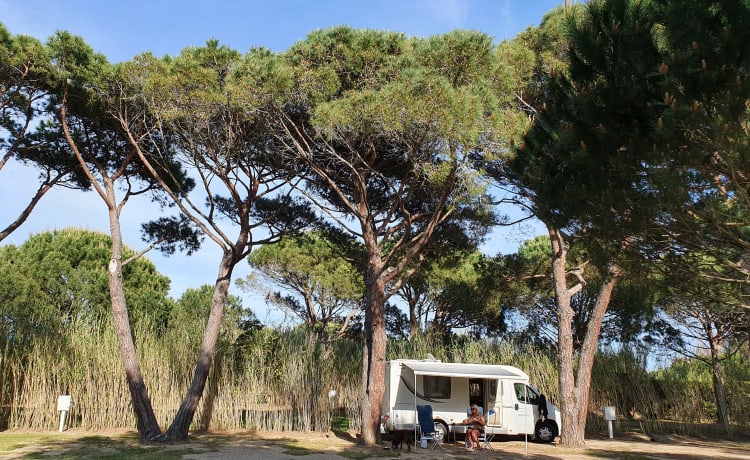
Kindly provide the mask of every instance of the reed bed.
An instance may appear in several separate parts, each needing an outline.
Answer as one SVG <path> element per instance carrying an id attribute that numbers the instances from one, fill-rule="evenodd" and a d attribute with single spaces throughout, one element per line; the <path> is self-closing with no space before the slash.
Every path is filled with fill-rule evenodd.
<path id="1" fill-rule="evenodd" d="M 346 338 L 324 347 L 303 331 L 265 329 L 244 333 L 228 329 L 222 335 L 205 391 L 191 428 L 195 430 L 328 431 L 332 428 L 361 430 L 360 398 L 361 392 L 362 342 Z M 3 373 L 0 428 L 56 430 L 60 419 L 56 408 L 58 395 L 69 394 L 74 398 L 67 426 L 90 430 L 136 427 L 115 336 L 111 326 L 95 327 L 71 324 L 58 335 L 44 334 L 19 351 L 5 347 L 1 358 Z M 648 372 L 643 359 L 626 351 L 598 354 L 593 372 L 588 427 L 590 432 L 607 431 L 601 416 L 602 406 L 615 406 L 618 416 L 617 429 L 661 433 L 697 434 L 708 429 L 714 408 L 711 380 L 689 380 L 678 374 Z M 202 337 L 201 325 L 180 323 L 171 329 L 155 331 L 134 326 L 138 355 L 157 419 L 164 430 L 172 420 L 188 387 Z M 496 339 L 472 340 L 461 338 L 447 344 L 420 337 L 409 340 L 390 340 L 387 359 L 404 358 L 424 359 L 430 354 L 439 360 L 514 365 L 529 373 L 533 385 L 555 403 L 558 383 L 555 357 L 537 349 Z M 727 380 L 731 419 L 739 432 L 748 433 L 750 424 L 745 408 L 750 404 L 747 380 Z"/>

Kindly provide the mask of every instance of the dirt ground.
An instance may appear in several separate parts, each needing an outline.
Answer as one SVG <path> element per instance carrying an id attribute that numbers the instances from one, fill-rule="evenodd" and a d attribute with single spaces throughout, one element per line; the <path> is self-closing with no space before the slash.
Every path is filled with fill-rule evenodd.
<path id="1" fill-rule="evenodd" d="M 367 448 L 359 446 L 356 439 L 349 435 L 341 434 L 264 433 L 262 440 L 243 440 L 241 436 L 234 437 L 234 442 L 226 444 L 214 452 L 204 452 L 187 455 L 182 458 L 195 460 L 244 459 L 284 460 L 304 458 L 310 460 L 333 458 L 370 458 L 397 457 L 405 459 L 430 459 L 434 458 L 457 459 L 537 459 L 541 460 L 564 459 L 576 460 L 605 458 L 624 459 L 670 459 L 681 460 L 724 459 L 750 459 L 750 442 L 733 442 L 679 437 L 675 436 L 657 438 L 653 441 L 648 438 L 634 435 L 612 439 L 604 438 L 586 440 L 586 448 L 573 450 L 562 448 L 556 442 L 549 444 L 539 444 L 511 438 L 492 443 L 493 450 L 469 451 L 463 446 L 463 442 L 442 444 L 440 448 L 429 450 L 414 446 L 410 452 L 406 450 L 391 450 L 389 442 L 384 442 L 384 448 Z M 289 448 L 290 444 L 300 448 Z"/>
<path id="2" fill-rule="evenodd" d="M 492 443 L 493 450 L 470 451 L 463 447 L 463 442 L 445 443 L 433 450 L 412 447 L 412 451 L 391 449 L 388 441 L 377 447 L 362 447 L 353 435 L 348 433 L 244 432 L 194 434 L 188 442 L 164 445 L 140 444 L 135 433 L 83 433 L 71 431 L 63 433 L 47 445 L 31 445 L 0 453 L 0 459 L 20 459 L 43 453 L 45 458 L 91 458 L 114 455 L 120 449 L 130 448 L 129 455 L 122 458 L 138 458 L 139 448 L 150 458 L 161 449 L 171 452 L 168 458 L 180 458 L 188 460 L 237 460 L 241 459 L 274 460 L 373 459 L 381 458 L 426 459 L 535 459 L 543 460 L 562 459 L 576 460 L 605 458 L 634 460 L 647 459 L 697 460 L 708 459 L 730 460 L 735 459 L 750 459 L 750 442 L 732 442 L 670 436 L 658 437 L 652 440 L 644 436 L 632 435 L 617 435 L 613 438 L 587 439 L 585 448 L 572 450 L 561 447 L 557 443 L 539 444 L 511 438 Z M 92 446 L 82 440 L 91 436 L 113 440 Z"/>

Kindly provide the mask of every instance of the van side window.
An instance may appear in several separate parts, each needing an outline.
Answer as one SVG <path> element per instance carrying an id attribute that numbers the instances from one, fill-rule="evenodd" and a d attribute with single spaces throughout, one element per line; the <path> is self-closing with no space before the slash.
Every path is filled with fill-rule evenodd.
<path id="1" fill-rule="evenodd" d="M 496 402 L 497 398 L 498 382 L 498 380 L 489 380 L 488 401 L 488 405 L 490 406 L 494 406 Z"/>
<path id="2" fill-rule="evenodd" d="M 525 384 L 516 382 L 514 384 L 514 388 L 516 395 L 518 401 L 522 403 L 538 405 L 538 395 L 536 391 L 532 388 Z"/>
<path id="3" fill-rule="evenodd" d="M 450 399 L 451 395 L 451 381 L 450 377 L 440 376 L 433 376 L 425 375 L 423 383 L 424 389 L 424 396 L 427 398 Z"/>

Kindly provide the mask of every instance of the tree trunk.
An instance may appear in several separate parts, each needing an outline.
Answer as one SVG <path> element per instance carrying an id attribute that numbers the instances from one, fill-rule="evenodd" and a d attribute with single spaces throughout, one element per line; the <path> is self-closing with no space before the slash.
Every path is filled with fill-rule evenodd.
<path id="1" fill-rule="evenodd" d="M 119 214 L 116 206 L 110 204 L 109 209 L 110 231 L 112 246 L 111 258 L 108 269 L 109 285 L 114 324 L 118 340 L 120 354 L 124 365 L 128 387 L 130 392 L 138 430 L 142 439 L 151 439 L 161 434 L 161 430 L 155 417 L 148 392 L 140 368 L 129 322 L 129 317 L 124 292 L 122 270 L 122 244 Z M 114 190 L 111 184 L 107 188 L 107 193 L 113 198 Z"/>
<path id="2" fill-rule="evenodd" d="M 67 91 L 66 87 L 58 116 L 67 143 L 75 155 L 83 171 L 107 206 L 112 248 L 108 271 L 111 306 L 120 355 L 125 369 L 126 379 L 131 396 L 137 427 L 142 438 L 150 440 L 162 433 L 154 414 L 150 399 L 140 368 L 129 322 L 129 316 L 124 291 L 122 269 L 122 239 L 120 219 L 120 207 L 117 202 L 114 184 L 124 169 L 112 176 L 107 176 L 106 168 L 100 169 L 102 184 L 97 181 L 68 129 L 66 111 Z M 132 158 L 129 153 L 123 160 L 123 166 L 129 164 Z M 128 197 L 119 204 L 124 205 Z"/>
<path id="3" fill-rule="evenodd" d="M 620 273 L 620 267 L 612 263 L 609 268 L 608 273 L 609 277 L 602 285 L 598 294 L 596 303 L 587 323 L 586 331 L 578 362 L 578 368 L 576 382 L 576 403 L 580 409 L 577 422 L 580 426 L 579 431 L 585 434 L 590 390 L 591 376 L 599 339 L 602 323 L 610 302 L 612 293 Z"/>
<path id="4" fill-rule="evenodd" d="M 363 356 L 363 381 L 362 422 L 362 435 L 361 442 L 365 445 L 377 445 L 380 441 L 380 432 L 379 427 L 381 420 L 384 387 L 387 339 L 385 329 L 385 284 L 378 274 L 380 269 L 369 266 L 365 311 L 365 344 Z"/>
<path id="5" fill-rule="evenodd" d="M 717 422 L 721 424 L 727 434 L 729 433 L 730 429 L 725 388 L 724 383 L 724 367 L 720 355 L 721 344 L 717 336 L 709 337 L 711 352 L 711 366 L 713 386 L 717 409 L 717 415 L 716 413 Z"/>
<path id="6" fill-rule="evenodd" d="M 417 310 L 417 299 L 411 295 L 408 302 L 409 310 L 409 333 L 411 339 L 417 338 L 420 333 L 418 313 Z"/>
<path id="7" fill-rule="evenodd" d="M 580 409 L 576 402 L 572 324 L 574 317 L 574 312 L 571 306 L 571 298 L 573 294 L 567 285 L 566 267 L 567 249 L 561 234 L 555 229 L 549 227 L 548 230 L 553 249 L 552 270 L 558 321 L 558 368 L 561 418 L 560 425 L 560 438 L 561 444 L 567 447 L 580 447 L 584 445 L 584 434 L 579 423 L 578 424 Z"/>
<path id="8" fill-rule="evenodd" d="M 586 332 L 578 361 L 578 371 L 575 370 L 574 357 L 573 328 L 574 312 L 571 306 L 571 298 L 583 288 L 582 280 L 569 289 L 566 266 L 567 248 L 562 234 L 556 229 L 548 228 L 553 250 L 552 270 L 559 327 L 558 332 L 558 361 L 561 422 L 560 431 L 561 445 L 576 448 L 584 446 L 586 422 L 590 390 L 591 374 L 602 323 L 620 272 L 620 267 L 614 264 L 609 267 L 609 277 L 602 286 L 598 294 L 597 301 L 586 326 Z"/>
<path id="9" fill-rule="evenodd" d="M 222 319 L 232 273 L 236 260 L 232 250 L 225 250 L 220 266 L 205 333 L 193 378 L 185 396 L 171 425 L 165 434 L 165 440 L 182 440 L 187 439 L 190 427 L 204 390 L 214 357 L 215 347 L 221 327 Z"/>

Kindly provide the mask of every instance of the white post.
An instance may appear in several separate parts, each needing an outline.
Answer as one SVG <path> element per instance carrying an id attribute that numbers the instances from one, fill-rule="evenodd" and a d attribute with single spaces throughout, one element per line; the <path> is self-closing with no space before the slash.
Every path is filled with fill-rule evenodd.
<path id="1" fill-rule="evenodd" d="M 616 412 L 614 406 L 604 406 L 603 411 L 604 418 L 608 423 L 608 430 L 609 438 L 612 439 L 613 437 L 613 423 L 616 419 Z"/>
<path id="2" fill-rule="evenodd" d="M 60 395 L 58 398 L 57 410 L 62 414 L 60 414 L 59 433 L 64 431 L 65 422 L 67 414 L 70 409 L 72 398 L 70 395 Z"/>
<path id="3" fill-rule="evenodd" d="M 525 450 L 527 454 L 528 452 L 528 419 L 532 417 L 533 413 L 533 408 L 527 418 L 526 416 L 525 419 L 524 425 L 525 437 Z M 528 406 L 528 388 L 526 384 L 524 384 L 525 402 Z"/>
<path id="4" fill-rule="evenodd" d="M 67 413 L 68 412 L 64 410 L 60 412 L 59 432 L 63 432 L 64 430 L 65 422 Z"/>
<path id="5" fill-rule="evenodd" d="M 417 376 L 416 371 L 412 370 L 414 374 L 414 433 L 414 444 L 416 449 L 418 434 L 420 438 L 421 436 L 421 426 L 418 433 L 417 426 L 418 421 L 417 400 Z M 426 445 L 422 447 L 426 449 Z"/>

